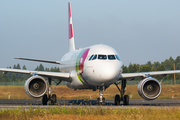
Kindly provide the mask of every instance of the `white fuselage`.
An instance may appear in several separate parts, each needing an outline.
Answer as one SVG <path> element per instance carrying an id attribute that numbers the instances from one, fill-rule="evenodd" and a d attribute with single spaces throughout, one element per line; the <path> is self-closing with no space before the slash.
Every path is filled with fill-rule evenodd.
<path id="1" fill-rule="evenodd" d="M 93 87 L 102 86 L 108 86 L 113 83 L 117 81 L 120 77 L 122 72 L 122 62 L 118 54 L 112 47 L 105 45 L 100 44 L 102 45 L 96 45 L 81 49 L 68 52 L 68 53 L 63 56 L 60 62 L 61 63 L 60 68 L 60 72 L 70 72 L 71 76 L 72 82 L 67 84 L 68 87 L 74 89 L 83 89 L 87 88 L 88 89 L 92 89 Z"/>

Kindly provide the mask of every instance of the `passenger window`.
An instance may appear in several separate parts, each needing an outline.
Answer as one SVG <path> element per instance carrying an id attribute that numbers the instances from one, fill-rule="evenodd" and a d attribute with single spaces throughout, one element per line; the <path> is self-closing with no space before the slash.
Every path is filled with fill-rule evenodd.
<path id="1" fill-rule="evenodd" d="M 102 59 L 103 60 L 107 59 L 107 56 L 105 55 L 98 55 L 98 59 Z"/>
<path id="2" fill-rule="evenodd" d="M 121 61 L 120 57 L 117 55 L 116 54 L 116 58 L 120 61 Z"/>
<path id="3" fill-rule="evenodd" d="M 91 60 L 92 59 L 94 55 L 93 55 L 88 59 Z"/>
<path id="4" fill-rule="evenodd" d="M 97 58 L 97 54 L 96 56 L 95 54 L 92 60 L 95 60 Z"/>
<path id="5" fill-rule="evenodd" d="M 116 60 L 115 55 L 108 55 L 108 59 L 111 60 L 115 60 L 115 58 Z"/>

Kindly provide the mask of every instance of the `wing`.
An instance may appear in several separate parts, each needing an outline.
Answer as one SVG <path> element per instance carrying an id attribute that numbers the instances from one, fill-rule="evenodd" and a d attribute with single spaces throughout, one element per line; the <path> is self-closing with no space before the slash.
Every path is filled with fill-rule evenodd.
<path id="1" fill-rule="evenodd" d="M 180 73 L 180 70 L 171 70 L 167 71 L 160 71 L 146 72 L 132 73 L 122 73 L 120 79 L 128 79 L 128 78 L 132 79 L 138 77 L 146 77 L 158 75 L 164 75 L 171 74 Z"/>
<path id="2" fill-rule="evenodd" d="M 36 71 L 23 70 L 17 69 L 12 69 L 0 68 L 0 71 L 7 73 L 8 72 L 18 73 L 25 74 L 34 75 L 38 75 L 46 77 L 50 77 L 65 81 L 71 82 L 70 75 L 70 73 L 66 73 L 56 72 L 50 72 Z"/>

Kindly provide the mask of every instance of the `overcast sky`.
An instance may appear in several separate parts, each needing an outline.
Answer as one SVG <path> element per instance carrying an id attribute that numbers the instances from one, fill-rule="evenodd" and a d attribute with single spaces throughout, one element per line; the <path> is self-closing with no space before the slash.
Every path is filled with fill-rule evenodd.
<path id="1" fill-rule="evenodd" d="M 158 61 L 160 62 L 171 56 L 175 59 L 178 56 L 180 56 L 180 0 L 110 0 L 92 0 L 88 1 L 82 0 L 75 0 L 71 2 L 76 48 L 89 46 L 102 43 L 110 46 L 116 49 L 120 56 L 126 66 L 132 63 L 144 64 L 148 61 Z M 0 3 L 0 68 L 5 68 L 18 63 L 22 66 L 25 65 L 29 70 L 33 70 L 41 63 L 27 61 L 15 60 L 14 57 L 23 57 L 59 61 L 63 55 L 68 51 L 68 0 L 31 0 L 27 1 L 23 0 L 1 0 Z M 45 67 L 58 66 L 50 64 L 43 64 Z"/>

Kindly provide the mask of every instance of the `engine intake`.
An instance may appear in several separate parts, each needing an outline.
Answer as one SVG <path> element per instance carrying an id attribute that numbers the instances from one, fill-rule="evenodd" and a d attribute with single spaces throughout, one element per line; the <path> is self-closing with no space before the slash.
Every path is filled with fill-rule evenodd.
<path id="1" fill-rule="evenodd" d="M 46 93 L 47 89 L 47 84 L 44 78 L 40 76 L 36 76 L 38 75 L 30 77 L 28 80 L 26 80 L 24 87 L 25 87 L 25 91 L 28 96 L 32 98 L 39 98 L 41 97 Z"/>
<path id="2" fill-rule="evenodd" d="M 149 77 L 150 78 L 146 78 L 139 82 L 138 87 L 138 92 L 141 97 L 146 100 L 153 100 L 157 98 L 157 96 L 158 98 L 161 92 L 161 83 L 157 80 L 155 78 Z"/>

